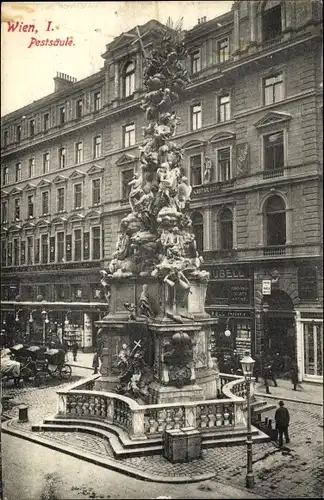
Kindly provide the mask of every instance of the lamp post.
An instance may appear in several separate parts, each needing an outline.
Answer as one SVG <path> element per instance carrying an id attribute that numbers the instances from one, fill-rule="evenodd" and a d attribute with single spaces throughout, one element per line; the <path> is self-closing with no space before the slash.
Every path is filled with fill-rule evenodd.
<path id="1" fill-rule="evenodd" d="M 20 341 L 21 339 L 21 335 L 20 320 L 19 313 L 23 312 L 22 311 L 22 309 L 17 309 L 19 310 L 16 310 L 15 320 L 16 324 L 16 328 L 15 328 L 17 335 L 16 341 Z"/>
<path id="2" fill-rule="evenodd" d="M 271 346 L 270 342 L 271 342 L 269 338 L 268 340 L 268 319 L 267 315 L 269 310 L 269 304 L 265 301 L 264 303 L 263 301 L 262 310 L 264 315 L 263 317 L 263 321 L 264 339 L 264 343 L 266 340 L 267 344 L 267 348 L 265 350 L 267 355 L 267 353 Z"/>
<path id="3" fill-rule="evenodd" d="M 43 309 L 41 313 L 43 317 L 43 347 L 45 347 L 46 343 L 46 326 L 49 322 L 48 313 L 50 312 L 44 309 Z"/>
<path id="4" fill-rule="evenodd" d="M 36 312 L 36 309 L 32 309 L 34 310 L 30 311 L 29 320 L 29 326 L 28 330 L 29 336 L 29 341 L 31 341 L 31 328 L 34 322 L 34 320 L 33 313 Z"/>
<path id="5" fill-rule="evenodd" d="M 250 387 L 254 364 L 255 362 L 250 355 L 249 352 L 246 352 L 245 356 L 240 360 L 246 384 L 247 413 L 247 438 L 246 442 L 247 446 L 247 463 L 246 486 L 248 488 L 254 488 L 254 478 L 252 460 L 252 443 L 251 420 L 251 414 L 250 391 Z"/>

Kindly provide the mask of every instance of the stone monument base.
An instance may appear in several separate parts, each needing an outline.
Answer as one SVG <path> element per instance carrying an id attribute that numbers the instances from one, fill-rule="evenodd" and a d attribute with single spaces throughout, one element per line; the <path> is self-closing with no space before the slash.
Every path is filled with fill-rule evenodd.
<path id="1" fill-rule="evenodd" d="M 196 369 L 196 382 L 203 392 L 203 399 L 213 399 L 217 398 L 218 393 L 218 389 L 220 389 L 219 378 L 219 373 L 212 369 L 208 369 L 203 368 L 199 369 Z"/>
<path id="2" fill-rule="evenodd" d="M 157 381 L 153 381 L 150 385 L 148 390 L 150 398 L 150 404 L 157 404 L 189 402 L 193 401 L 202 400 L 204 399 L 204 394 L 202 388 L 195 384 L 187 385 L 181 388 L 178 388 L 170 385 L 166 386 L 161 384 Z"/>
<path id="3" fill-rule="evenodd" d="M 111 392 L 115 392 L 116 387 L 119 383 L 119 377 L 117 376 L 101 376 L 101 377 L 95 380 L 94 389 L 92 390 L 96 391 Z"/>

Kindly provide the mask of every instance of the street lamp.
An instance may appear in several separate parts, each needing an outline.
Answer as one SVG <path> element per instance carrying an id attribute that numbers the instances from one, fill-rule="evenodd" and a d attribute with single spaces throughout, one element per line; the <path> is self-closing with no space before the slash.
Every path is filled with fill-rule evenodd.
<path id="1" fill-rule="evenodd" d="M 251 420 L 251 415 L 250 392 L 250 387 L 254 364 L 255 362 L 250 355 L 249 352 L 246 352 L 244 357 L 240 360 L 242 369 L 246 384 L 247 413 L 247 438 L 246 442 L 247 446 L 247 463 L 246 486 L 248 488 L 254 488 L 254 479 L 252 461 L 252 443 Z"/>
<path id="2" fill-rule="evenodd" d="M 268 352 L 268 348 L 269 350 L 271 346 L 271 339 L 268 339 L 268 321 L 267 314 L 269 310 L 269 304 L 265 301 L 266 302 L 263 302 L 262 309 L 264 316 L 263 315 L 263 320 L 264 340 L 264 346 L 267 338 L 267 348 L 264 350 Z"/>
<path id="3" fill-rule="evenodd" d="M 231 335 L 231 330 L 229 328 L 229 318 L 227 318 L 225 332 L 224 330 L 224 334 L 226 337 L 230 337 Z"/>
<path id="4" fill-rule="evenodd" d="M 51 312 L 44 309 L 43 309 L 41 313 L 43 317 L 43 345 L 45 348 L 46 340 L 46 324 L 47 326 L 49 322 L 48 313 Z"/>

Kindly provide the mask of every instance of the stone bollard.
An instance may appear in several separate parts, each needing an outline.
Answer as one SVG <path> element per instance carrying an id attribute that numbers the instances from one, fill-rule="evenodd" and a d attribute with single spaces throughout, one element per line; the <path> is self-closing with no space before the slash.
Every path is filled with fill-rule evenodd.
<path id="1" fill-rule="evenodd" d="M 18 422 L 21 423 L 28 422 L 28 406 L 26 405 L 22 405 L 18 407 L 19 413 L 19 417 Z"/>

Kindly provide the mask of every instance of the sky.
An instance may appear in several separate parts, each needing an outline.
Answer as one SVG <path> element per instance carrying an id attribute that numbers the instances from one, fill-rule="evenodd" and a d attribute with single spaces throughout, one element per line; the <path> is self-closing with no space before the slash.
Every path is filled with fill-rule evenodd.
<path id="1" fill-rule="evenodd" d="M 173 21 L 177 21 L 183 17 L 183 29 L 190 29 L 198 22 L 198 18 L 206 16 L 208 21 L 230 10 L 233 1 L 209 1 L 151 1 L 63 2 L 2 2 L 1 27 L 1 116 L 5 115 L 53 92 L 54 88 L 53 80 L 57 72 L 65 73 L 79 80 L 96 72 L 103 66 L 104 61 L 100 55 L 104 53 L 106 44 L 112 41 L 114 37 L 154 18 L 165 24 L 170 15 Z M 70 37 L 71 45 L 57 47 L 36 45 L 37 41 L 49 39 L 58 39 L 65 40 Z M 23 31 L 24 24 L 34 25 L 37 32 Z M 9 31 L 9 21 L 11 27 L 18 27 L 13 31 Z"/>

